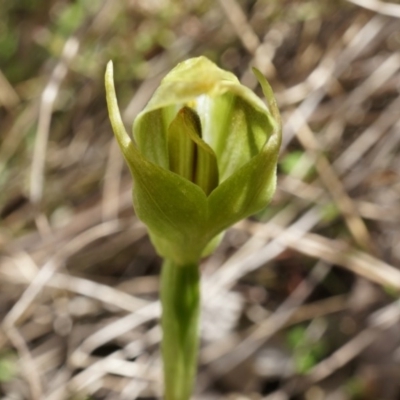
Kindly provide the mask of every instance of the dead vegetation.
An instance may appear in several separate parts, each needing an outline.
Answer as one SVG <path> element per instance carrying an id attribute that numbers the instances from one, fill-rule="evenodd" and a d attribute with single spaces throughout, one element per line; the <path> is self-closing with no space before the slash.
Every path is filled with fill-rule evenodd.
<path id="1" fill-rule="evenodd" d="M 400 5 L 370 0 L 332 1 L 201 0 L 180 2 L 167 0 L 117 2 L 109 0 L 67 2 L 59 0 L 23 1 L 2 5 L 0 21 L 0 210 L 1 214 L 0 237 L 0 392 L 3 399 L 63 400 L 69 398 L 118 399 L 153 398 L 161 395 L 159 347 L 158 259 L 147 238 L 145 227 L 134 217 L 130 199 L 131 181 L 113 138 L 106 113 L 103 83 L 104 66 L 111 57 L 116 68 L 117 87 L 127 126 L 146 103 L 163 75 L 182 58 L 203 54 L 236 73 L 247 86 L 257 87 L 249 66 L 254 65 L 266 75 L 275 90 L 284 121 L 284 139 L 279 170 L 278 190 L 271 206 L 251 221 L 243 221 L 230 230 L 215 255 L 204 261 L 202 345 L 196 398 L 217 398 L 367 400 L 395 400 L 400 398 L 400 269 Z"/>

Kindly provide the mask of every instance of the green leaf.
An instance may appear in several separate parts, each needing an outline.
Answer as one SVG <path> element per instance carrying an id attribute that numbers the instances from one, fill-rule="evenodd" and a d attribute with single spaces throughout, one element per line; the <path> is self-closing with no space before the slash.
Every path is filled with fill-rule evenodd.
<path id="1" fill-rule="evenodd" d="M 297 150 L 289 153 L 280 161 L 280 166 L 282 170 L 285 174 L 290 174 L 295 168 L 299 160 L 303 157 L 304 153 L 305 152 Z"/>
<path id="2" fill-rule="evenodd" d="M 18 372 L 17 358 L 16 358 L 15 354 L 11 353 L 2 353 L 4 354 L 0 354 L 0 382 L 8 382 L 15 378 Z"/>

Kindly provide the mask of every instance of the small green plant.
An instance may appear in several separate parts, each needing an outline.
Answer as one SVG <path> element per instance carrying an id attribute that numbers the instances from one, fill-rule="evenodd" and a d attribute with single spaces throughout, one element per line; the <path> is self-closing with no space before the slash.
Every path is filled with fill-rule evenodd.
<path id="1" fill-rule="evenodd" d="M 345 390 L 351 400 L 358 400 L 367 399 L 371 397 L 368 397 L 368 384 L 363 380 L 359 377 L 355 376 L 356 377 L 351 377 L 346 383 L 344 387 Z"/>
<path id="2" fill-rule="evenodd" d="M 289 345 L 293 352 L 293 356 L 295 364 L 296 371 L 301 374 L 305 374 L 315 366 L 325 355 L 327 351 L 327 345 L 325 341 L 320 339 L 317 342 L 308 336 L 306 327 L 300 325 L 292 328 L 287 335 L 287 340 Z"/>
<path id="3" fill-rule="evenodd" d="M 8 382 L 12 380 L 17 374 L 18 370 L 17 365 L 17 358 L 15 354 L 10 352 L 5 352 L 7 353 L 1 353 L 0 356 L 0 383 L 3 382 Z"/>
<path id="4" fill-rule="evenodd" d="M 268 107 L 249 89 L 241 84 L 234 75 L 219 68 L 205 57 L 197 57 L 178 64 L 163 80 L 144 110 L 137 117 L 133 126 L 134 143 L 125 130 L 118 107 L 113 80 L 113 64 L 108 63 L 105 80 L 108 109 L 113 130 L 134 180 L 133 203 L 137 215 L 147 225 L 150 237 L 159 255 L 164 258 L 161 279 L 162 324 L 163 334 L 162 349 L 164 368 L 165 396 L 166 400 L 186 400 L 190 398 L 196 369 L 198 342 L 198 321 L 200 306 L 199 284 L 200 280 L 199 263 L 201 258 L 211 253 L 218 244 L 224 231 L 234 223 L 259 211 L 267 205 L 275 190 L 277 161 L 281 139 L 280 117 L 271 88 L 260 72 L 254 69 L 254 73 L 259 81 L 268 102 Z"/>

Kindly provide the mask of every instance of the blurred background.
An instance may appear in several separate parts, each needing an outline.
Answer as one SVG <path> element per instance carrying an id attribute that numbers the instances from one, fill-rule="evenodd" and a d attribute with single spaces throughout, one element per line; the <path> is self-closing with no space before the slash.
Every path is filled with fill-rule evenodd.
<path id="1" fill-rule="evenodd" d="M 162 394 L 158 290 L 160 262 L 131 206 L 131 179 L 113 137 L 106 111 L 103 78 L 107 60 L 113 59 L 117 91 L 126 126 L 130 126 L 163 77 L 178 61 L 203 54 L 225 69 L 233 71 L 243 83 L 262 95 L 250 68 L 257 66 L 274 87 L 284 123 L 284 136 L 279 165 L 278 188 L 272 203 L 264 212 L 231 228 L 216 253 L 202 263 L 203 281 L 202 341 L 195 397 L 199 399 L 340 400 L 400 400 L 400 114 L 400 1 L 389 3 L 373 0 L 191 0 L 76 0 L 2 0 L 0 10 L 0 356 L 0 395 L 2 399 L 62 400 L 67 399 L 155 399 Z"/>

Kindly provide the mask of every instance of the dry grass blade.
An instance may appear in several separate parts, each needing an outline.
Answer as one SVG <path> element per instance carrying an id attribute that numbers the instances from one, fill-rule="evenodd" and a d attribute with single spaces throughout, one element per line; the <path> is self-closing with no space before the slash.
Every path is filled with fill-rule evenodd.
<path id="1" fill-rule="evenodd" d="M 350 2 L 359 6 L 381 14 L 393 17 L 400 18 L 400 6 L 394 3 L 384 2 L 377 0 L 347 0 Z"/>
<path id="2" fill-rule="evenodd" d="M 46 264 L 41 267 L 38 273 L 18 301 L 7 314 L 3 321 L 3 326 L 6 330 L 18 322 L 28 307 L 53 275 L 66 261 L 70 255 L 85 247 L 87 245 L 98 239 L 112 234 L 116 232 L 121 228 L 117 221 L 112 221 L 94 227 L 91 229 L 84 232 L 75 238 L 64 247 L 59 250 Z"/>
<path id="3" fill-rule="evenodd" d="M 61 84 L 67 73 L 69 65 L 79 50 L 79 40 L 75 37 L 70 37 L 66 42 L 63 49 L 60 60 L 54 69 L 48 82 L 42 94 L 39 115 L 38 127 L 37 131 L 32 163 L 30 179 L 30 199 L 32 203 L 36 204 L 40 202 L 42 197 L 44 180 L 44 170 L 48 140 L 50 129 L 51 118 L 53 107 L 55 101 Z"/>

